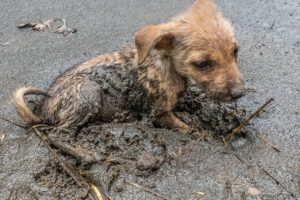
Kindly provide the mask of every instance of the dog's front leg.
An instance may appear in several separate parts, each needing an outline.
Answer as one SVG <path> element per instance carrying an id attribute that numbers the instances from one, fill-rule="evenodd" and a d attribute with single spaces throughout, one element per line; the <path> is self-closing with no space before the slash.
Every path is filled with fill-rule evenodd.
<path id="1" fill-rule="evenodd" d="M 181 132 L 186 133 L 188 133 L 192 131 L 192 128 L 181 120 L 176 117 L 172 112 L 167 112 L 161 115 L 156 117 L 155 122 L 156 125 L 167 128 L 173 129 L 177 129 Z"/>

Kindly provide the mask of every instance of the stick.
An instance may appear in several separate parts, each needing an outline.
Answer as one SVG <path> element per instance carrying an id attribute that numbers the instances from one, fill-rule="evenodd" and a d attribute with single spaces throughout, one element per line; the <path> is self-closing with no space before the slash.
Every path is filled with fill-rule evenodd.
<path id="1" fill-rule="evenodd" d="M 236 153 L 232 151 L 231 152 L 232 147 L 227 142 L 223 136 L 221 136 L 222 140 L 223 143 L 225 148 L 229 154 L 231 154 L 237 158 L 240 162 L 245 163 L 246 163 L 245 160 L 244 160 Z"/>
<path id="2" fill-rule="evenodd" d="M 39 138 L 44 144 L 50 152 L 54 158 L 60 165 L 69 176 L 76 182 L 78 186 L 83 187 L 89 191 L 90 187 L 90 184 L 82 177 L 78 177 L 78 175 L 75 175 L 73 171 L 74 170 L 71 170 L 67 164 L 65 164 L 63 160 L 61 160 L 57 154 L 55 152 L 50 146 L 48 142 L 44 139 L 41 133 L 37 128 L 33 126 L 32 129 L 36 134 Z M 101 194 L 96 186 L 91 184 L 92 188 L 96 195 L 99 200 L 103 200 L 102 196 L 100 195 L 99 197 L 99 193 Z M 94 199 L 89 192 L 88 195 L 93 199 Z"/>
<path id="3" fill-rule="evenodd" d="M 258 137 L 264 142 L 270 146 L 278 152 L 282 151 L 276 146 L 270 142 L 270 141 L 263 137 L 257 134 Z"/>
<path id="4" fill-rule="evenodd" d="M 127 183 L 139 189 L 141 189 L 147 192 L 152 194 L 157 197 L 161 198 L 165 200 L 167 200 L 169 199 L 160 194 L 149 189 L 139 185 L 139 184 L 133 182 L 127 181 L 126 181 Z"/>
<path id="5" fill-rule="evenodd" d="M 257 164 L 256 164 L 261 171 L 262 171 L 274 181 L 275 181 L 276 184 L 279 185 L 287 192 L 294 198 L 296 199 L 296 196 L 291 192 L 284 186 L 283 186 L 281 182 L 280 182 L 267 171 L 259 165 Z"/>
<path id="6" fill-rule="evenodd" d="M 246 88 L 242 91 L 247 92 L 256 92 L 256 89 L 252 88 Z"/>
<path id="7" fill-rule="evenodd" d="M 47 127 L 52 127 L 44 124 L 37 124 L 39 125 L 31 126 L 27 132 L 28 133 L 32 131 L 34 131 L 37 137 L 41 140 L 52 155 L 54 158 L 60 165 L 69 176 L 75 181 L 77 185 L 81 187 L 85 186 L 86 189 L 89 190 L 89 184 L 84 180 L 79 180 L 79 179 L 72 171 L 59 157 L 53 150 L 48 143 L 43 137 L 41 133 L 38 129 L 38 128 Z M 0 119 L 4 120 L 17 126 L 24 129 L 28 128 L 28 127 L 22 124 L 18 123 L 14 121 L 0 116 Z M 93 190 L 96 194 L 96 195 L 99 200 L 103 200 L 102 196 L 100 195 L 99 197 L 99 194 L 101 194 L 96 186 L 92 185 L 91 185 Z M 52 140 L 50 140 L 47 136 L 48 142 L 49 140 L 51 144 L 55 146 L 61 147 L 61 148 L 58 149 L 65 149 L 63 148 L 62 148 L 62 145 L 56 145 L 56 143 Z M 92 158 L 88 157 L 85 161 L 95 161 L 92 159 L 97 159 L 91 155 Z M 70 149 L 75 151 L 75 147 L 74 149 Z M 92 197 L 89 193 L 88 195 L 91 197 Z M 79 154 L 80 157 L 83 155 Z"/>
<path id="8" fill-rule="evenodd" d="M 272 98 L 270 99 L 264 104 L 260 107 L 247 118 L 236 128 L 232 131 L 232 133 L 227 136 L 226 139 L 228 141 L 232 140 L 236 135 L 240 133 L 243 128 L 255 117 L 268 105 L 275 99 Z"/>
<path id="9" fill-rule="evenodd" d="M 44 144 L 52 155 L 56 161 L 57 161 L 67 174 L 69 174 L 77 184 L 81 187 L 83 186 L 83 184 L 81 180 L 80 181 L 78 177 L 76 177 L 72 171 L 58 156 L 50 146 L 47 141 L 43 138 L 42 134 L 39 132 L 37 128 L 33 128 L 34 131 L 38 137 Z M 88 186 L 87 182 L 86 184 L 85 182 L 85 186 Z"/>
<path id="10" fill-rule="evenodd" d="M 80 147 L 79 146 L 77 147 L 72 146 L 66 143 L 61 142 L 53 138 L 48 136 L 49 137 L 46 137 L 50 144 L 54 146 L 63 152 L 75 158 L 81 162 L 86 164 L 90 164 L 95 163 L 102 161 L 102 159 L 96 153 Z"/>
<path id="11" fill-rule="evenodd" d="M 28 127 L 23 124 L 19 123 L 18 123 L 10 119 L 4 118 L 5 117 L 0 117 L 0 119 L 4 120 L 5 121 L 13 124 L 21 128 L 27 129 L 26 128 Z"/>
<path id="12" fill-rule="evenodd" d="M 229 145 L 228 144 L 228 143 L 224 137 L 225 136 L 221 136 L 222 141 L 227 151 L 231 150 L 230 149 Z"/>

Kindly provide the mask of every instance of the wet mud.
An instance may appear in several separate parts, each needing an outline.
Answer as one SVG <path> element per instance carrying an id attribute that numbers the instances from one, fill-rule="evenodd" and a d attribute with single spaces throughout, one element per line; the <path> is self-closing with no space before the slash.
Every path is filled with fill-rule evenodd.
<path id="1" fill-rule="evenodd" d="M 73 156 L 68 151 L 60 151 L 55 144 L 53 147 L 58 155 L 85 180 L 101 188 L 104 196 L 120 197 L 124 191 L 128 190 L 128 180 L 143 180 L 147 186 L 151 188 L 155 182 L 146 180 L 154 178 L 159 171 L 171 166 L 174 159 L 178 159 L 177 157 L 178 149 L 186 152 L 195 141 L 204 142 L 208 140 L 217 140 L 229 133 L 238 125 L 246 113 L 243 109 L 236 108 L 235 103 L 220 104 L 214 102 L 205 95 L 201 90 L 191 85 L 178 104 L 175 111 L 175 115 L 198 130 L 196 133 L 190 135 L 179 133 L 175 130 L 171 130 L 155 128 L 145 114 L 141 113 L 144 117 L 140 120 L 136 120 L 129 123 L 95 123 L 86 125 L 79 130 L 66 130 L 48 129 L 42 130 L 53 141 L 64 145 L 76 151 L 78 156 Z M 40 187 L 45 188 L 50 191 L 39 196 L 39 199 L 91 199 L 84 187 L 79 187 L 73 179 L 64 170 L 59 164 L 52 159 L 48 163 L 44 169 L 34 175 L 34 180 Z"/>

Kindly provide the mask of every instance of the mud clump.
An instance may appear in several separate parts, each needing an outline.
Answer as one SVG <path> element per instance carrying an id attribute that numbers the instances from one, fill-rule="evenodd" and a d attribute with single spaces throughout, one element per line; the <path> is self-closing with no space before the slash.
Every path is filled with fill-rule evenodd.
<path id="1" fill-rule="evenodd" d="M 160 156 L 156 156 L 152 153 L 145 151 L 147 152 L 142 152 L 142 153 L 137 159 L 137 164 L 136 162 L 137 168 L 137 169 L 141 171 L 154 170 L 159 169 L 159 168 L 164 160 L 164 158 Z"/>
<path id="2" fill-rule="evenodd" d="M 176 115 L 184 121 L 198 129 L 198 130 L 207 131 L 215 137 L 224 136 L 231 132 L 235 128 L 240 125 L 241 121 L 246 115 L 246 110 L 238 108 L 234 102 L 228 103 L 217 103 L 213 101 L 202 92 L 199 88 L 194 86 L 190 86 L 188 90 L 187 89 L 183 95 L 183 97 L 178 103 L 176 109 Z"/>
<path id="3" fill-rule="evenodd" d="M 121 192 L 126 188 L 126 180 L 134 180 L 140 178 L 145 180 L 158 170 L 165 165 L 169 165 L 174 157 L 174 149 L 179 148 L 184 149 L 186 144 L 194 140 L 194 137 L 178 133 L 170 130 L 154 128 L 150 118 L 144 117 L 142 121 L 135 121 L 131 123 L 110 123 L 90 124 L 78 130 L 43 131 L 49 136 L 76 149 L 82 149 L 81 154 L 92 155 L 97 155 L 98 161 L 94 163 L 86 163 L 79 159 L 66 154 L 57 150 L 57 153 L 63 158 L 65 162 L 72 166 L 89 182 L 99 186 L 103 191 L 104 195 L 112 194 L 116 195 Z M 229 133 L 240 124 L 240 120 L 245 116 L 245 111 L 238 109 L 233 103 L 229 104 L 217 104 L 208 99 L 197 87 L 191 87 L 182 95 L 185 97 L 180 100 L 175 111 L 176 115 L 187 123 L 201 131 L 209 133 L 211 136 L 218 137 Z M 56 163 L 50 162 L 41 173 L 36 174 L 35 179 L 40 186 L 48 188 L 50 192 L 46 195 L 60 199 L 88 199 L 90 198 L 83 189 L 75 189 L 79 187 Z M 146 116 L 142 112 L 141 115 Z"/>

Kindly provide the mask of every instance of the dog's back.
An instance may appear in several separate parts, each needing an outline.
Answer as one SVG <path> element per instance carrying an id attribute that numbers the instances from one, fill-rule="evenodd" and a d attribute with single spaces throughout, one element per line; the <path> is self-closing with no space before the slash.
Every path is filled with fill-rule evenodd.
<path id="1" fill-rule="evenodd" d="M 32 89 L 30 91 L 26 91 L 22 88 L 16 91 L 14 97 L 14 103 L 18 112 L 26 123 L 31 124 L 45 123 L 62 127 L 68 127 L 79 126 L 94 118 L 103 121 L 111 121 L 117 117 L 121 122 L 137 115 L 139 109 L 146 108 L 144 99 L 148 96 L 142 86 L 138 84 L 136 72 L 136 48 L 125 48 L 119 51 L 109 54 L 101 55 L 83 63 L 72 67 L 56 78 L 46 93 L 48 96 L 43 98 L 40 104 L 39 113 L 36 115 L 31 112 L 24 101 L 24 95 L 34 94 L 38 93 Z"/>

